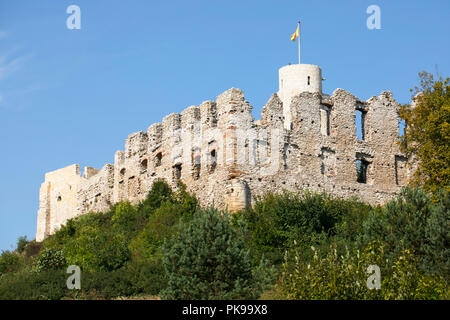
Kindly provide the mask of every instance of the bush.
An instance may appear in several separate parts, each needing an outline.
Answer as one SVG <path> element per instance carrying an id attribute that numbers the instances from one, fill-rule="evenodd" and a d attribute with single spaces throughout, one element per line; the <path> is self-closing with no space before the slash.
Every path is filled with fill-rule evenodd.
<path id="1" fill-rule="evenodd" d="M 232 228 L 228 212 L 220 212 L 213 208 L 205 210 L 198 211 L 191 222 L 182 224 L 179 233 L 170 241 L 165 243 L 163 247 L 163 263 L 168 275 L 168 287 L 161 294 L 163 298 L 170 299 L 249 299 L 258 297 L 265 285 L 261 283 L 263 277 L 269 283 L 267 277 L 253 275 L 249 251 L 245 249 L 243 234 Z"/>
<path id="2" fill-rule="evenodd" d="M 133 288 L 129 280 L 128 274 L 125 269 L 121 268 L 113 271 L 84 272 L 82 275 L 81 285 L 81 289 L 86 298 L 91 299 L 99 299 L 97 298 L 108 299 L 120 296 L 129 296 L 134 294 Z"/>
<path id="3" fill-rule="evenodd" d="M 115 233 L 110 230 L 93 226 L 86 226 L 77 232 L 77 235 L 64 246 L 64 253 L 69 264 L 78 265 L 83 271 L 112 271 L 120 268 L 129 260 L 129 255 L 126 238 L 122 233 Z"/>
<path id="4" fill-rule="evenodd" d="M 36 263 L 36 267 L 38 271 L 42 271 L 53 270 L 61 269 L 66 266 L 66 260 L 62 251 L 60 250 L 53 249 L 49 248 L 50 249 L 45 249 L 39 254 L 38 259 Z"/>
<path id="5" fill-rule="evenodd" d="M 444 275 L 448 283 L 450 280 L 450 201 L 449 192 L 443 191 L 437 196 L 438 200 L 432 207 L 430 216 L 425 227 L 425 236 L 426 240 L 423 246 L 424 257 L 423 262 L 422 269 L 430 271 L 431 273 Z"/>
<path id="6" fill-rule="evenodd" d="M 313 259 L 305 259 L 301 249 L 292 250 L 286 254 L 281 278 L 278 285 L 289 299 L 406 299 L 446 299 L 450 298 L 447 284 L 443 278 L 438 276 L 428 276 L 418 271 L 416 259 L 411 251 L 405 250 L 395 257 L 393 263 L 386 259 L 385 247 L 380 242 L 372 242 L 360 252 L 356 249 L 343 255 L 338 254 L 335 246 L 331 246 L 328 251 L 324 252 L 311 248 L 314 253 Z M 366 283 L 368 278 L 366 271 L 369 265 L 377 265 L 381 272 L 381 289 L 368 290 Z"/>
<path id="7" fill-rule="evenodd" d="M 450 252 L 450 212 L 450 201 L 446 192 L 442 194 L 438 202 L 433 202 L 428 194 L 419 189 L 404 188 L 399 196 L 371 213 L 364 225 L 364 233 L 362 237 L 364 244 L 375 239 L 385 243 L 389 259 L 399 255 L 403 251 L 408 249 L 414 251 L 421 261 L 420 267 L 422 271 L 445 275 L 449 280 Z"/>
<path id="8" fill-rule="evenodd" d="M 138 205 L 139 214 L 145 218 L 148 218 L 155 210 L 161 206 L 161 204 L 167 201 L 172 202 L 175 200 L 173 199 L 174 195 L 173 192 L 169 185 L 163 179 L 158 179 L 153 182 L 152 187 L 146 198 L 143 202 Z"/>
<path id="9" fill-rule="evenodd" d="M 131 238 L 134 234 L 140 227 L 140 225 L 144 223 L 140 218 L 137 213 L 137 209 L 128 202 L 120 202 L 114 206 L 111 210 L 113 214 L 111 219 L 112 225 L 115 231 L 119 232 L 127 236 L 127 238 Z"/>
<path id="10" fill-rule="evenodd" d="M 23 270 L 15 274 L 10 274 L 0 279 L 0 300 L 4 299 L 13 300 L 34 300 L 38 299 L 43 300 L 57 300 L 70 295 L 69 291 L 66 286 L 67 275 L 66 275 L 65 270 L 56 270 L 37 272 L 33 272 L 29 270 Z"/>
<path id="11" fill-rule="evenodd" d="M 20 269 L 21 265 L 22 265 L 20 256 L 13 252 L 6 250 L 7 251 L 2 251 L 2 253 L 0 256 L 0 276 L 6 273 L 9 273 L 14 272 Z"/>
<path id="12" fill-rule="evenodd" d="M 17 251 L 20 253 L 22 253 L 24 250 L 28 242 L 26 236 L 22 236 L 18 238 L 17 245 Z"/>
<path id="13" fill-rule="evenodd" d="M 164 202 L 155 212 L 150 218 L 148 222 L 138 236 L 132 240 L 129 246 L 130 250 L 134 259 L 151 261 L 155 255 L 159 254 L 159 250 L 165 239 L 167 239 L 177 231 L 175 228 L 180 218 L 180 206 L 169 202 Z"/>
<path id="14" fill-rule="evenodd" d="M 26 258 L 29 258 L 35 256 L 37 256 L 40 252 L 42 247 L 42 243 L 39 243 L 33 240 L 33 241 L 28 242 L 26 246 L 25 245 L 24 254 Z"/>
<path id="15" fill-rule="evenodd" d="M 368 213 L 371 207 L 355 200 L 343 200 L 324 194 L 311 193 L 307 191 L 301 194 L 284 191 L 280 194 L 269 193 L 257 198 L 254 207 L 236 215 L 236 219 L 244 221 L 250 232 L 249 237 L 249 245 L 259 259 L 263 254 L 270 259 L 272 263 L 279 264 L 283 261 L 283 253 L 295 240 L 297 244 L 306 248 L 328 239 L 330 236 L 338 234 L 344 241 L 353 240 L 362 230 L 362 220 Z"/>
<path id="16" fill-rule="evenodd" d="M 141 294 L 152 295 L 158 295 L 162 289 L 167 288 L 167 275 L 163 265 L 161 257 L 156 259 L 145 261 L 133 261 L 128 264 L 126 268 L 127 272 L 132 289 L 135 295 Z"/>

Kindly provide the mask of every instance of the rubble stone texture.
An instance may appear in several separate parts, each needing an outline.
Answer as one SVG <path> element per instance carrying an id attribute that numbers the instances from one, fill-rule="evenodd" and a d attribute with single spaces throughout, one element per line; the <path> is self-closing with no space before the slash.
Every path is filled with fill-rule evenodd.
<path id="1" fill-rule="evenodd" d="M 131 133 L 126 140 L 124 151 L 116 151 L 114 164 L 107 164 L 100 170 L 87 167 L 82 177 L 76 164 L 46 174 L 40 193 L 36 240 L 40 241 L 54 232 L 69 219 L 85 213 L 106 211 L 111 205 L 120 201 L 138 202 L 144 199 L 156 179 L 163 178 L 175 189 L 180 178 L 187 186 L 189 191 L 194 192 L 202 205 L 212 204 L 220 208 L 227 208 L 233 212 L 251 205 L 255 196 L 269 191 L 278 192 L 283 189 L 294 191 L 305 189 L 329 193 L 339 197 L 356 197 L 373 204 L 383 203 L 398 193 L 407 182 L 412 173 L 406 157 L 400 151 L 397 143 L 399 131 L 399 105 L 388 91 L 363 101 L 342 89 L 337 89 L 330 95 L 322 94 L 322 77 L 320 67 L 312 65 L 291 65 L 280 68 L 280 88 L 278 94 L 273 94 L 262 109 L 261 120 L 253 121 L 251 105 L 245 100 L 242 90 L 232 88 L 218 96 L 216 100 L 189 107 L 180 114 L 173 113 L 163 118 L 162 122 L 151 125 L 146 132 Z M 366 167 L 365 182 L 357 182 L 357 163 Z M 363 139 L 358 139 L 355 119 L 358 111 L 361 115 Z"/>

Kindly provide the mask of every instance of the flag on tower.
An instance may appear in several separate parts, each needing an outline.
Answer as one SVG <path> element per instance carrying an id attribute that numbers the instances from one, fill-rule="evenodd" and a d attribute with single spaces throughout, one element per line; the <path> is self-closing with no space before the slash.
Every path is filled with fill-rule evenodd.
<path id="1" fill-rule="evenodd" d="M 291 36 L 291 40 L 294 41 L 296 40 L 299 35 L 299 29 L 300 23 L 299 23 L 295 32 L 295 34 L 294 32 Z"/>

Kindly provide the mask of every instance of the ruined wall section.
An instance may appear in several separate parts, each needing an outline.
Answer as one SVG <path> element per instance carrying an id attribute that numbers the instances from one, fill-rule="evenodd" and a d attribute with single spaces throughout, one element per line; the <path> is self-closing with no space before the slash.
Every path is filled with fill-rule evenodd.
<path id="1" fill-rule="evenodd" d="M 89 212 L 104 212 L 109 209 L 113 202 L 114 172 L 114 166 L 111 164 L 107 164 L 100 170 L 88 167 L 85 168 L 84 179 L 77 187 L 77 208 L 76 215 L 77 215 Z"/>
<path id="2" fill-rule="evenodd" d="M 45 174 L 45 180 L 40 189 L 40 200 L 37 223 L 37 231 L 36 240 L 41 241 L 47 236 L 53 233 L 68 220 L 77 215 L 78 202 L 77 197 L 77 191 L 80 184 L 87 180 L 80 175 L 78 164 L 74 164 L 58 170 L 50 172 Z"/>
<path id="3" fill-rule="evenodd" d="M 130 201 L 131 203 L 135 203 L 145 197 L 147 185 L 148 173 L 147 151 L 148 147 L 148 133 L 141 131 L 129 135 L 125 142 L 125 146 L 124 151 L 117 151 L 115 155 L 114 166 L 113 198 L 113 204 L 122 201 Z"/>
<path id="4" fill-rule="evenodd" d="M 239 150 L 246 149 L 247 159 L 233 169 L 239 174 L 239 181 L 248 188 L 248 199 L 250 203 L 255 195 L 260 195 L 268 191 L 277 191 L 284 189 L 294 191 L 307 189 L 320 192 L 324 191 L 342 197 L 354 196 L 372 203 L 383 203 L 399 192 L 400 188 L 406 184 L 410 175 L 406 159 L 400 151 L 397 143 L 398 137 L 398 105 L 389 92 L 385 92 L 364 102 L 342 89 L 337 89 L 331 96 L 305 92 L 293 97 L 291 103 L 291 130 L 283 130 L 282 101 L 274 94 L 263 109 L 261 121 L 253 124 L 254 130 Z M 364 112 L 364 140 L 357 138 L 355 119 L 357 110 Z M 366 183 L 357 182 L 357 162 L 362 160 L 367 164 Z M 266 133 L 279 129 L 281 144 L 271 142 L 271 135 Z"/>
<path id="5" fill-rule="evenodd" d="M 84 177 L 80 176 L 77 164 L 47 174 L 40 190 L 40 203 L 38 215 L 37 240 L 41 241 L 72 217 L 92 211 L 106 211 L 110 205 L 122 201 L 138 202 L 144 199 L 156 179 L 164 178 L 175 190 L 180 179 L 187 185 L 188 191 L 195 193 L 202 205 L 210 205 L 235 211 L 251 205 L 254 197 L 269 191 L 278 192 L 282 189 L 294 191 L 305 189 L 324 191 L 342 197 L 356 196 L 371 203 L 385 202 L 399 191 L 408 180 L 410 175 L 406 159 L 400 152 L 397 144 L 398 134 L 398 105 L 388 91 L 364 101 L 341 89 L 335 90 L 331 96 L 315 92 L 304 92 L 292 97 L 289 110 L 290 128 L 286 129 L 283 102 L 276 93 L 272 95 L 262 110 L 261 120 L 255 121 L 252 116 L 252 106 L 246 101 L 242 90 L 233 88 L 218 96 L 216 101 L 206 101 L 198 106 L 191 106 L 179 113 L 173 113 L 163 118 L 162 122 L 151 125 L 147 130 L 130 134 L 126 140 L 124 150 L 116 152 L 113 165 L 106 165 L 100 170 L 86 167 Z M 355 119 L 358 110 L 364 112 L 364 140 L 357 139 Z M 357 183 L 356 163 L 363 159 L 367 165 L 367 182 Z"/>

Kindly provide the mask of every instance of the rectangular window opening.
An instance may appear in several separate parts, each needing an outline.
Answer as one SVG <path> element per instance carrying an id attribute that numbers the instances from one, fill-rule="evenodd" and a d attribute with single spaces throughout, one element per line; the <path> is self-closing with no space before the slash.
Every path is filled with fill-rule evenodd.
<path id="1" fill-rule="evenodd" d="M 157 167 L 161 166 L 162 157 L 162 153 L 160 152 L 156 155 L 155 160 L 155 167 Z"/>
<path id="2" fill-rule="evenodd" d="M 399 139 L 402 139 L 405 135 L 406 125 L 406 121 L 404 119 L 398 118 L 398 133 Z"/>
<path id="3" fill-rule="evenodd" d="M 366 184 L 367 182 L 367 171 L 369 163 L 369 162 L 366 161 L 362 159 L 357 159 L 356 162 L 357 182 Z"/>
<path id="4" fill-rule="evenodd" d="M 406 185 L 408 182 L 408 177 L 407 158 L 405 157 L 396 155 L 395 158 L 395 181 L 397 185 L 402 186 Z"/>
<path id="5" fill-rule="evenodd" d="M 360 110 L 357 109 L 356 112 L 355 122 L 356 128 L 356 133 L 358 140 L 365 140 L 365 125 L 366 111 Z"/>
<path id="6" fill-rule="evenodd" d="M 320 113 L 321 127 L 321 131 L 322 135 L 327 136 L 331 135 L 330 134 L 330 108 L 329 108 L 325 106 L 321 106 Z"/>
<path id="7" fill-rule="evenodd" d="M 173 167 L 174 171 L 174 178 L 175 180 L 179 180 L 181 178 L 182 166 L 181 164 L 177 164 Z"/>
<path id="8" fill-rule="evenodd" d="M 194 157 L 193 172 L 193 178 L 196 180 L 200 178 L 201 163 L 200 162 L 200 157 L 199 155 Z"/>

